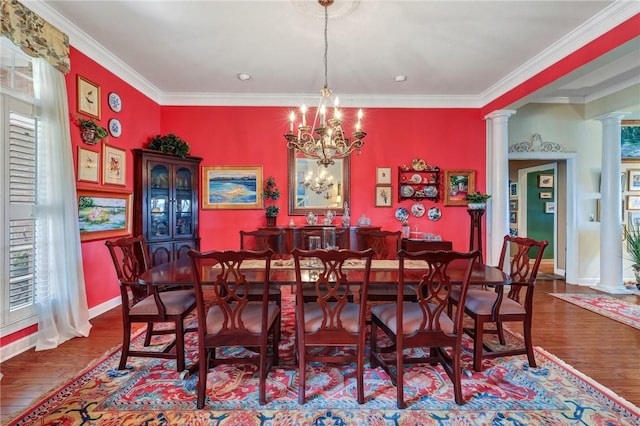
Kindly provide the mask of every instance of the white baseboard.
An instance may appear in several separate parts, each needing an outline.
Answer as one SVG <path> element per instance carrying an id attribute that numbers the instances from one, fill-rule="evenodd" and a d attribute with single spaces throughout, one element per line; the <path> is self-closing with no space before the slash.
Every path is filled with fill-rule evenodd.
<path id="1" fill-rule="evenodd" d="M 0 362 L 3 362 L 36 346 L 37 337 L 36 332 L 22 338 L 0 348 Z M 101 304 L 89 309 L 89 318 L 92 319 L 120 305 L 122 299 L 118 296 Z"/>

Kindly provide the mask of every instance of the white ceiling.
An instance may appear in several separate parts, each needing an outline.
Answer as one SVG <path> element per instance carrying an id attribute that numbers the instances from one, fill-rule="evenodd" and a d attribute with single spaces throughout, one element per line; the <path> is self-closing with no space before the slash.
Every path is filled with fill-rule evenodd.
<path id="1" fill-rule="evenodd" d="M 328 83 L 344 106 L 455 106 L 480 107 L 639 11 L 639 1 L 554 0 L 546 1 L 450 1 L 337 0 L 329 9 Z M 98 61 L 161 104 L 295 105 L 317 97 L 323 84 L 323 9 L 313 0 L 303 2 L 287 0 L 236 1 L 99 1 L 30 1 L 25 4 L 70 35 L 72 45 Z M 604 63 L 585 68 L 543 95 L 547 97 L 560 96 L 583 99 L 614 84 L 627 84 L 640 74 L 640 49 L 636 43 L 610 55 Z M 401 84 L 394 81 L 395 75 L 407 75 L 407 80 Z M 239 81 L 237 73 L 250 74 L 249 81 Z"/>

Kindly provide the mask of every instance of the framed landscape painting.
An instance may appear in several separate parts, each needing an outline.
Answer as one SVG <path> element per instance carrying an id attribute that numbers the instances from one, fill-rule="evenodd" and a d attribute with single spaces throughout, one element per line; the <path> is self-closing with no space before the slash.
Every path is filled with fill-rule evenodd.
<path id="1" fill-rule="evenodd" d="M 81 241 L 101 239 L 123 236 L 131 234 L 132 226 L 132 209 L 131 205 L 132 199 L 132 193 L 128 191 L 110 190 L 106 190 L 98 188 L 77 188 L 79 226 Z"/>
<path id="2" fill-rule="evenodd" d="M 263 206 L 262 191 L 263 187 L 263 177 L 262 166 L 203 166 L 202 171 L 202 178 L 203 198 L 202 209 L 261 209 Z"/>
<path id="3" fill-rule="evenodd" d="M 446 170 L 444 173 L 444 189 L 445 193 L 444 198 L 444 206 L 467 206 L 468 202 L 465 198 L 467 194 L 475 192 L 475 170 Z"/>

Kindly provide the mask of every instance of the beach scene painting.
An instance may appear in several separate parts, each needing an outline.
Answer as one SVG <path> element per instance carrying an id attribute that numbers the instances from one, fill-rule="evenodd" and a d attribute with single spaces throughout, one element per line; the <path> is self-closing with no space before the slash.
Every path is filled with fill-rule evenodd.
<path id="1" fill-rule="evenodd" d="M 131 194 L 127 192 L 112 192 L 93 190 L 86 190 L 78 189 L 78 217 L 81 240 L 95 239 L 129 234 L 131 232 L 130 227 L 130 210 Z"/>
<path id="2" fill-rule="evenodd" d="M 203 209 L 258 209 L 262 208 L 262 166 L 203 166 Z"/>

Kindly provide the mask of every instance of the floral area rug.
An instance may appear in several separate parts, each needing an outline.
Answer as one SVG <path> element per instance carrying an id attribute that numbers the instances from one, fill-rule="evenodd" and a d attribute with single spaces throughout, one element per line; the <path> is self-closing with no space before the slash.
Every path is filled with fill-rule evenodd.
<path id="1" fill-rule="evenodd" d="M 635 304 L 606 295 L 598 294 L 580 294 L 558 293 L 550 293 L 555 297 L 596 313 L 638 329 L 640 329 L 640 305 Z"/>
<path id="2" fill-rule="evenodd" d="M 196 410 L 196 375 L 184 379 L 175 369 L 175 361 L 144 358 L 129 358 L 126 370 L 118 371 L 119 348 L 46 397 L 38 404 L 12 421 L 10 425 L 245 425 L 336 425 L 640 425 L 640 410 L 544 350 L 536 348 L 537 368 L 529 368 L 525 355 L 487 360 L 482 373 L 468 372 L 463 377 L 464 405 L 458 406 L 454 401 L 452 384 L 440 366 L 418 365 L 409 367 L 405 376 L 405 396 L 409 407 L 400 411 L 396 405 L 396 389 L 382 370 L 365 368 L 365 404 L 359 405 L 356 400 L 355 364 L 313 364 L 307 367 L 307 403 L 297 405 L 297 372 L 293 352 L 293 306 L 289 297 L 283 301 L 283 334 L 280 349 L 281 363 L 270 371 L 267 383 L 267 405 L 260 406 L 257 400 L 258 378 L 254 366 L 221 366 L 209 371 L 205 409 Z M 196 333 L 187 334 L 189 351 L 188 366 L 195 361 Z M 472 365 L 472 340 L 466 339 L 463 363 L 467 369 Z M 520 337 L 508 333 L 508 344 L 521 344 Z M 134 340 L 141 346 L 143 335 Z"/>

